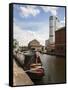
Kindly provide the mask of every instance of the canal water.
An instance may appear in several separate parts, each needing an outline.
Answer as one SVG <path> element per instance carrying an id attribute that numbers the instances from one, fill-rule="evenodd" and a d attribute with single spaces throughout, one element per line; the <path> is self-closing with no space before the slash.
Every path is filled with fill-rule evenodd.
<path id="1" fill-rule="evenodd" d="M 66 76 L 65 71 L 66 67 L 65 69 L 66 65 L 65 62 L 66 64 L 65 59 L 66 61 L 65 57 L 61 56 L 56 56 L 44 54 L 40 54 L 40 59 L 41 57 L 42 64 L 44 68 L 45 75 L 40 79 L 42 80 L 38 80 L 34 79 L 33 81 L 35 85 L 49 84 L 56 83 L 64 83 L 66 78 L 64 77 L 66 77 L 65 74 Z"/>

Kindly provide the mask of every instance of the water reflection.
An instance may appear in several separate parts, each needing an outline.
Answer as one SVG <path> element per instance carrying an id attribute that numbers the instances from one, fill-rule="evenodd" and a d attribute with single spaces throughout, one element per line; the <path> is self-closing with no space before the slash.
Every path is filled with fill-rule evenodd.
<path id="1" fill-rule="evenodd" d="M 45 71 L 45 74 L 42 79 L 38 81 L 39 80 L 34 79 L 36 80 L 32 80 L 36 83 L 34 84 L 39 84 L 37 85 L 42 84 L 56 83 L 64 83 L 65 81 L 65 57 L 53 56 L 44 54 L 40 54 L 40 57 Z"/>

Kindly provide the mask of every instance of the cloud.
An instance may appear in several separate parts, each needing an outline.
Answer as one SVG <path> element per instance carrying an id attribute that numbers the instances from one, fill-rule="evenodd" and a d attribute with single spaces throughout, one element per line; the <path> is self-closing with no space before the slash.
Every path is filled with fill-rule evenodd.
<path id="1" fill-rule="evenodd" d="M 14 35 L 14 39 L 18 39 L 16 40 L 18 41 L 20 46 L 23 45 L 27 46 L 28 42 L 33 39 L 33 34 L 27 31 L 26 33 L 26 31 L 21 29 L 19 26 L 14 23 L 13 31 Z"/>
<path id="2" fill-rule="evenodd" d="M 22 45 L 27 46 L 29 42 L 30 41 L 34 39 L 37 39 L 40 43 L 41 45 L 45 45 L 45 40 L 48 39 L 48 27 L 47 29 L 45 25 L 44 24 L 41 28 L 41 26 L 39 27 L 39 31 L 36 31 L 38 32 L 28 30 L 28 31 L 22 29 L 17 25 L 14 23 L 13 31 L 14 35 L 14 39 L 18 39 L 16 40 L 18 41 L 20 46 Z M 46 32 L 46 30 L 47 30 L 47 31 Z"/>
<path id="3" fill-rule="evenodd" d="M 60 22 L 65 24 L 65 16 L 63 20 L 60 20 L 62 21 Z"/>
<path id="4" fill-rule="evenodd" d="M 35 16 L 39 14 L 41 12 L 40 9 L 36 8 L 39 6 L 29 6 L 25 7 L 20 7 L 21 12 L 21 16 L 22 15 L 26 17 L 31 16 L 29 15 Z M 44 11 L 45 12 L 50 12 L 51 14 L 56 16 L 57 15 L 57 11 L 58 7 L 54 7 L 44 6 L 40 6 Z"/>
<path id="5" fill-rule="evenodd" d="M 34 21 L 34 22 L 33 21 L 29 21 L 29 22 L 27 21 L 26 22 L 22 20 L 22 21 L 18 21 L 18 20 L 13 21 L 16 23 L 16 25 L 18 25 L 22 29 L 26 31 L 39 31 L 39 30 L 43 25 L 44 24 L 45 27 L 46 22 L 42 22 L 42 21 Z M 45 23 L 45 24 L 44 24 Z"/>
<path id="6" fill-rule="evenodd" d="M 57 11 L 58 7 L 51 7 L 45 6 L 41 6 L 41 7 L 44 11 L 45 12 L 50 12 L 51 14 L 56 16 L 57 15 Z"/>
<path id="7" fill-rule="evenodd" d="M 60 27 L 66 26 L 65 25 L 65 16 L 64 19 L 60 21 Z"/>
<path id="8" fill-rule="evenodd" d="M 20 7 L 21 15 L 23 15 L 25 17 L 31 16 L 29 15 L 35 16 L 40 13 L 40 12 L 41 11 L 34 6 L 33 6 L 21 7 L 23 6 Z"/>

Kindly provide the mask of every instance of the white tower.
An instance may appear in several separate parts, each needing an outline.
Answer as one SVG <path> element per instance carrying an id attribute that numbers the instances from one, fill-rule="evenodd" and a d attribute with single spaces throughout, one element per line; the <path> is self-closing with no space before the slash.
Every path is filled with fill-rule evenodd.
<path id="1" fill-rule="evenodd" d="M 59 23 L 60 25 L 59 20 L 56 16 L 50 16 L 49 21 L 49 42 L 50 44 L 54 44 L 55 42 L 55 30 L 58 29 L 59 25 L 60 27 Z"/>

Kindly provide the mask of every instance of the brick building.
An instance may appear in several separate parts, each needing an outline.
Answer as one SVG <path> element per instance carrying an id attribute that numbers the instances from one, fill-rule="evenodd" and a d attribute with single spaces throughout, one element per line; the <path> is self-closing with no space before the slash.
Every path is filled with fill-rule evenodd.
<path id="1" fill-rule="evenodd" d="M 64 55 L 65 57 L 66 44 L 66 36 L 65 35 L 66 31 L 66 27 L 63 27 L 55 31 L 55 51 L 57 55 Z"/>

